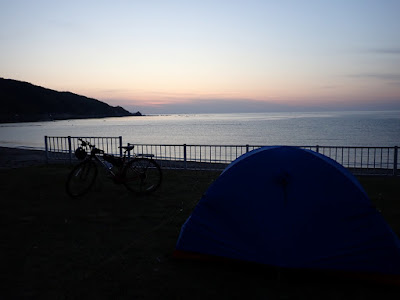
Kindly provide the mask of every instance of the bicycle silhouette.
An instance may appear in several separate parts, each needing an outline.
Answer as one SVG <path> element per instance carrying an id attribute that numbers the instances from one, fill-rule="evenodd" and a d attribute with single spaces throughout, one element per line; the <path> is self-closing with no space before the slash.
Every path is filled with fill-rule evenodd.
<path id="1" fill-rule="evenodd" d="M 153 192 L 160 186 L 162 179 L 162 174 L 160 166 L 152 159 L 154 155 L 150 154 L 134 154 L 127 156 L 135 147 L 131 145 L 119 147 L 125 150 L 122 157 L 115 156 L 107 153 L 86 141 L 78 139 L 82 144 L 76 149 L 75 154 L 77 158 L 84 160 L 75 166 L 68 176 L 66 184 L 66 193 L 72 197 L 78 197 L 87 193 L 94 184 L 98 174 L 98 165 L 104 168 L 111 179 L 117 184 L 123 184 L 129 190 L 137 194 L 148 194 Z"/>

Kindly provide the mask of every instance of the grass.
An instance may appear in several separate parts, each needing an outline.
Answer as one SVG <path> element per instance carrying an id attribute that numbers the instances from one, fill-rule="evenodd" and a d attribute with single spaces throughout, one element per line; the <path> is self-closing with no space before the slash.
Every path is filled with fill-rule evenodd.
<path id="1" fill-rule="evenodd" d="M 0 171 L 2 198 L 0 202 L 1 270 L 2 288 L 0 292 L 0 298 L 11 295 L 15 298 L 66 299 L 82 298 L 113 299 L 161 298 L 168 299 L 240 298 L 305 299 L 397 299 L 400 295 L 395 288 L 371 285 L 361 282 L 332 280 L 328 277 L 315 278 L 298 276 L 293 278 L 278 275 L 275 271 L 259 266 L 238 265 L 174 260 L 172 254 L 181 227 L 208 186 L 219 174 L 214 172 L 164 171 L 164 181 L 159 191 L 149 196 L 135 197 L 122 186 L 114 184 L 105 178 L 101 178 L 87 196 L 77 199 L 68 198 L 64 190 L 65 179 L 71 168 L 65 166 L 53 165 Z M 400 232 L 400 205 L 399 178 L 359 178 L 374 202 L 395 231 Z"/>

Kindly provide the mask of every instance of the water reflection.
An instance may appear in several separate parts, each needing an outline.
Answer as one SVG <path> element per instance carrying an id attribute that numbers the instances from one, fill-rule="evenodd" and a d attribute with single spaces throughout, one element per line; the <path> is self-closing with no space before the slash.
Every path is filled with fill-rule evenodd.
<path id="1" fill-rule="evenodd" d="M 165 144 L 206 144 L 239 145 L 247 144 L 258 145 L 294 145 L 365 146 L 389 146 L 400 145 L 400 112 L 326 112 L 322 113 L 254 113 L 232 114 L 187 114 L 95 119 L 9 124 L 0 124 L 0 146 L 25 146 L 39 148 L 44 148 L 44 136 L 122 136 L 124 143 Z"/>

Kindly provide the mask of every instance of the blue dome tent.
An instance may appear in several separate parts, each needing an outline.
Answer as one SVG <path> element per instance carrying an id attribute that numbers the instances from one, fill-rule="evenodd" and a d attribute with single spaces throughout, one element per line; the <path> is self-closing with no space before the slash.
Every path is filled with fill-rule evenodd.
<path id="1" fill-rule="evenodd" d="M 196 254 L 253 262 L 285 268 L 342 271 L 355 274 L 388 275 L 400 283 L 400 241 L 373 205 L 357 179 L 344 167 L 327 157 L 315 152 L 294 147 L 276 146 L 257 149 L 243 155 L 228 166 L 220 176 L 209 188 L 182 227 L 176 246 L 175 257 Z"/>

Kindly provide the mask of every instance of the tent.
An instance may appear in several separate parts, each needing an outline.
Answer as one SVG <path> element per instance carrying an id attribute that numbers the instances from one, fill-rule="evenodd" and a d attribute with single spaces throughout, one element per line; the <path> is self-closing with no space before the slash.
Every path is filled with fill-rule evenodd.
<path id="1" fill-rule="evenodd" d="M 239 260 L 292 269 L 333 270 L 363 274 L 388 275 L 398 280 L 400 276 L 400 240 L 374 207 L 357 179 L 345 168 L 333 160 L 319 153 L 295 147 L 278 146 L 259 148 L 243 155 L 230 164 L 209 188 L 182 227 L 176 246 L 175 257 L 195 254 Z"/>

